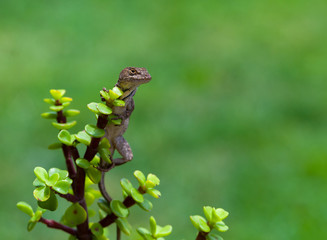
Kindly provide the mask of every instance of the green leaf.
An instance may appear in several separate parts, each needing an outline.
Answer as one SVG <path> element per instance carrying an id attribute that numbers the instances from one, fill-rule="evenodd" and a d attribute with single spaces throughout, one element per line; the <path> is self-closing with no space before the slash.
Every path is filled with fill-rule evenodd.
<path id="1" fill-rule="evenodd" d="M 123 203 L 118 200 L 112 200 L 110 203 L 110 207 L 112 211 L 117 217 L 124 218 L 128 216 L 129 215 L 129 211 Z"/>
<path id="2" fill-rule="evenodd" d="M 49 199 L 46 199 L 48 200 L 41 202 L 43 201 L 38 201 L 38 206 L 44 209 L 50 210 L 51 211 L 55 211 L 57 209 L 58 205 L 58 201 L 56 196 L 53 191 L 50 191 L 50 195 Z"/>
<path id="3" fill-rule="evenodd" d="M 225 232 L 230 228 L 222 221 L 218 222 L 216 222 L 216 223 L 213 227 L 217 230 L 221 232 Z"/>
<path id="4" fill-rule="evenodd" d="M 47 185 L 43 182 L 41 182 L 37 177 L 33 182 L 33 186 L 38 187 L 45 186 Z"/>
<path id="5" fill-rule="evenodd" d="M 110 121 L 115 125 L 121 125 L 122 119 L 111 119 Z"/>
<path id="6" fill-rule="evenodd" d="M 100 182 L 101 178 L 101 172 L 95 168 L 93 167 L 91 167 L 86 170 L 87 175 L 93 183 L 98 184 Z"/>
<path id="7" fill-rule="evenodd" d="M 147 240 L 149 239 L 153 239 L 150 231 L 144 228 L 137 228 L 137 230 L 138 234 L 142 236 L 143 238 Z"/>
<path id="8" fill-rule="evenodd" d="M 49 144 L 48 149 L 52 150 L 59 149 L 62 147 L 62 143 L 54 143 L 50 145 Z"/>
<path id="9" fill-rule="evenodd" d="M 38 209 L 34 214 L 32 218 L 29 220 L 32 222 L 38 222 L 42 216 L 43 212 L 47 211 L 44 209 L 38 208 Z"/>
<path id="10" fill-rule="evenodd" d="M 95 199 L 94 195 L 90 192 L 85 192 L 85 193 L 84 195 L 87 206 L 91 206 L 93 203 Z"/>
<path id="11" fill-rule="evenodd" d="M 62 98 L 66 91 L 67 90 L 61 89 L 57 89 L 59 90 L 53 89 L 52 90 L 51 88 L 50 93 L 55 100 L 58 100 Z"/>
<path id="12" fill-rule="evenodd" d="M 190 216 L 191 221 L 193 225 L 194 225 L 197 230 L 204 232 L 210 232 L 211 229 L 210 228 L 207 224 L 206 220 L 202 217 L 198 215 L 193 215 L 195 216 Z"/>
<path id="13" fill-rule="evenodd" d="M 144 198 L 142 194 L 140 193 L 139 192 L 137 189 L 133 188 L 131 190 L 131 195 L 134 200 L 139 203 L 143 202 L 144 200 Z"/>
<path id="14" fill-rule="evenodd" d="M 64 179 L 68 178 L 68 172 L 67 170 L 63 170 L 56 168 L 51 168 L 49 171 L 49 175 L 50 177 L 54 174 L 58 173 L 59 175 L 59 180 L 66 180 Z"/>
<path id="15" fill-rule="evenodd" d="M 133 185 L 132 184 L 128 179 L 124 178 L 120 181 L 121 186 L 128 195 L 131 195 L 131 190 L 133 189 Z"/>
<path id="16" fill-rule="evenodd" d="M 117 99 L 113 101 L 113 104 L 114 106 L 123 107 L 125 106 L 125 102 L 123 100 L 119 100 Z"/>
<path id="17" fill-rule="evenodd" d="M 31 217 L 33 217 L 34 213 L 33 209 L 32 208 L 28 203 L 21 201 L 16 204 L 16 205 L 18 209 L 27 214 Z"/>
<path id="18" fill-rule="evenodd" d="M 211 233 L 207 235 L 206 238 L 208 240 L 223 240 L 223 238 L 221 236 Z"/>
<path id="19" fill-rule="evenodd" d="M 157 228 L 156 232 L 154 236 L 157 238 L 164 237 L 170 235 L 172 232 L 172 227 L 171 225 L 167 225 L 163 227 L 159 226 L 157 226 Z"/>
<path id="20" fill-rule="evenodd" d="M 55 112 L 45 112 L 41 114 L 41 118 L 42 117 L 46 119 L 56 119 L 57 117 L 57 113 Z"/>
<path id="21" fill-rule="evenodd" d="M 214 208 L 213 208 L 209 206 L 204 206 L 203 209 L 204 213 L 206 218 L 209 223 L 212 223 L 212 216 L 214 210 L 215 212 Z"/>
<path id="22" fill-rule="evenodd" d="M 152 203 L 148 200 L 147 199 L 143 199 L 145 200 L 141 203 L 137 203 L 143 210 L 147 211 L 151 211 L 153 207 Z"/>
<path id="23" fill-rule="evenodd" d="M 93 235 L 95 235 L 97 237 L 101 236 L 102 234 L 103 236 L 103 226 L 102 228 L 101 224 L 97 223 L 93 223 L 91 226 L 91 228 L 90 228 Z"/>
<path id="24" fill-rule="evenodd" d="M 151 182 L 153 184 L 155 185 L 152 187 L 159 185 L 160 183 L 160 182 L 159 178 L 155 175 L 150 173 L 151 174 L 148 174 L 147 178 L 147 182 Z"/>
<path id="25" fill-rule="evenodd" d="M 54 105 L 55 103 L 55 99 L 46 98 L 44 99 L 43 100 L 43 101 L 49 104 Z"/>
<path id="26" fill-rule="evenodd" d="M 68 97 L 62 97 L 60 100 L 61 103 L 70 102 L 73 100 L 72 98 Z"/>
<path id="27" fill-rule="evenodd" d="M 62 105 L 64 108 L 70 105 L 72 103 L 68 102 L 64 102 L 63 104 L 62 102 Z"/>
<path id="28" fill-rule="evenodd" d="M 47 186 L 43 186 L 41 187 L 37 187 L 33 192 L 34 197 L 39 201 L 47 201 L 45 200 L 49 199 L 50 195 L 50 188 Z"/>
<path id="29" fill-rule="evenodd" d="M 59 175 L 58 173 L 54 173 L 56 174 L 52 174 L 51 177 L 50 175 L 48 180 L 46 180 L 46 185 L 51 186 L 55 185 L 57 181 L 58 181 L 60 176 Z"/>
<path id="30" fill-rule="evenodd" d="M 94 157 L 90 162 L 93 166 L 98 166 L 100 162 L 100 157 L 96 155 Z"/>
<path id="31" fill-rule="evenodd" d="M 106 138 L 102 138 L 99 144 L 99 148 L 110 148 L 111 145 L 110 144 L 109 140 Z"/>
<path id="32" fill-rule="evenodd" d="M 110 153 L 109 149 L 105 148 L 101 148 L 99 149 L 98 150 L 98 151 L 102 159 L 108 163 L 111 164 L 112 162 L 110 158 Z"/>
<path id="33" fill-rule="evenodd" d="M 156 233 L 157 226 L 155 218 L 152 216 L 151 216 L 149 221 L 150 223 L 150 230 L 152 235 L 155 235 Z"/>
<path id="34" fill-rule="evenodd" d="M 125 218 L 119 218 L 115 220 L 116 223 L 120 230 L 124 233 L 129 236 L 131 232 L 132 227 L 131 226 Z"/>
<path id="35" fill-rule="evenodd" d="M 85 129 L 86 133 L 95 138 L 100 138 L 104 136 L 105 135 L 105 131 L 102 129 L 96 127 L 96 126 L 88 124 L 88 125 L 85 126 Z"/>
<path id="36" fill-rule="evenodd" d="M 91 137 L 84 131 L 81 131 L 76 134 L 75 135 L 76 139 L 80 142 L 88 146 L 89 146 L 91 141 Z"/>
<path id="37" fill-rule="evenodd" d="M 71 184 L 71 182 L 67 180 L 59 180 L 61 181 L 57 181 L 55 185 L 51 188 L 54 188 L 52 189 L 59 193 L 63 194 L 67 194 L 70 188 Z"/>
<path id="38" fill-rule="evenodd" d="M 161 196 L 161 195 L 160 191 L 159 191 L 155 189 L 147 189 L 147 191 L 146 192 L 150 195 L 155 198 L 160 198 Z"/>
<path id="39" fill-rule="evenodd" d="M 77 203 L 73 203 L 65 212 L 62 221 L 63 219 L 64 224 L 69 225 L 67 226 L 73 227 L 82 223 L 86 220 L 87 216 L 87 214 L 83 207 Z"/>
<path id="40" fill-rule="evenodd" d="M 84 169 L 88 169 L 91 165 L 89 161 L 85 159 L 79 158 L 76 160 L 76 164 L 80 167 Z"/>
<path id="41" fill-rule="evenodd" d="M 48 177 L 49 177 L 47 172 L 44 168 L 40 167 L 35 167 L 34 170 L 34 172 L 37 178 L 42 182 L 46 182 L 47 179 L 48 181 Z"/>
<path id="42" fill-rule="evenodd" d="M 215 213 L 213 215 L 216 220 L 217 218 L 217 221 L 221 221 L 225 219 L 229 214 L 228 212 L 221 208 L 217 208 L 216 210 L 215 208 Z"/>
<path id="43" fill-rule="evenodd" d="M 145 182 L 146 180 L 144 175 L 141 171 L 137 170 L 134 172 L 135 179 L 136 178 L 139 183 L 140 186 L 144 186 L 145 184 Z"/>
<path id="44" fill-rule="evenodd" d="M 101 114 L 108 115 L 112 113 L 112 109 L 105 104 L 101 103 L 97 103 L 97 108 Z"/>
<path id="45" fill-rule="evenodd" d="M 100 113 L 97 107 L 97 103 L 93 102 L 92 102 L 87 105 L 88 109 L 96 114 L 100 114 Z"/>
<path id="46" fill-rule="evenodd" d="M 32 231 L 35 226 L 37 222 L 29 221 L 27 227 L 27 229 L 30 233 L 31 229 Z"/>
<path id="47" fill-rule="evenodd" d="M 53 111 L 58 112 L 64 109 L 64 106 L 62 105 L 53 105 L 55 106 L 50 106 L 49 109 Z"/>
<path id="48" fill-rule="evenodd" d="M 109 93 L 103 90 L 102 91 L 101 89 L 100 94 L 107 102 L 110 98 Z"/>
<path id="49" fill-rule="evenodd" d="M 52 125 L 56 128 L 60 130 L 65 129 L 66 129 L 66 130 L 71 128 L 75 126 L 77 122 L 75 121 L 70 121 L 72 122 L 62 123 L 52 122 Z"/>
<path id="50" fill-rule="evenodd" d="M 70 109 L 63 111 L 63 115 L 67 117 L 73 117 L 78 115 L 79 113 L 80 115 L 80 111 L 75 109 Z"/>
<path id="51" fill-rule="evenodd" d="M 58 137 L 59 141 L 68 146 L 72 146 L 74 141 L 75 141 L 75 137 L 74 135 L 70 135 L 70 133 L 66 130 L 61 130 L 58 135 Z"/>
<path id="52" fill-rule="evenodd" d="M 108 214 L 112 213 L 111 212 L 111 211 L 110 207 L 108 203 L 105 199 L 101 198 L 100 198 L 97 203 L 100 209 L 101 209 L 107 213 Z"/>
<path id="53" fill-rule="evenodd" d="M 123 95 L 123 91 L 119 88 L 116 86 L 111 90 L 109 90 L 109 94 L 110 98 L 114 100 L 118 98 Z"/>

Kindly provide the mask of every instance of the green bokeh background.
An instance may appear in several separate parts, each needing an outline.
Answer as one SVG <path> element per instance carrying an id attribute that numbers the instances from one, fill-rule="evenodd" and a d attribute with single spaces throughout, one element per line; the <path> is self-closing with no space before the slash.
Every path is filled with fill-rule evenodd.
<path id="1" fill-rule="evenodd" d="M 48 240 L 67 239 L 66 233 L 46 228 L 41 223 L 29 234 L 26 229 L 28 217 L 15 208 L 16 201 L 24 200 L 37 206 L 32 195 L 33 168 L 38 165 L 47 168 L 57 166 L 64 168 L 61 151 L 47 151 L 47 145 L 55 141 L 57 132 L 48 121 L 41 119 L 40 113 L 48 108 L 42 101 L 50 88 L 65 88 L 74 101 L 72 107 L 80 109 L 82 113 L 76 118 L 78 125 L 71 130 L 77 132 L 87 123 L 95 123 L 94 117 L 86 108 L 87 103 L 98 100 L 100 88 L 114 86 L 121 69 L 127 66 L 142 66 L 148 69 L 154 79 L 149 84 L 141 87 L 135 97 L 136 105 L 126 137 L 134 151 L 134 161 L 110 172 L 108 181 L 112 195 L 121 198 L 119 180 L 123 177 L 131 178 L 134 169 L 157 174 L 162 181 L 160 187 L 163 196 L 155 202 L 152 213 L 144 213 L 136 208 L 131 211 L 130 221 L 135 227 L 148 225 L 148 217 L 153 214 L 161 225 L 172 224 L 175 230 L 169 239 L 195 239 L 196 232 L 189 219 L 189 215 L 202 214 L 202 205 L 222 207 L 231 213 L 226 222 L 231 229 L 222 235 L 226 239 L 252 240 L 327 239 L 327 93 L 327 30 L 327 4 L 325 0 L 224 1 L 218 0 L 151 0 L 128 1 L 100 0 L 55 0 L 0 0 L 0 100 L 1 104 L 0 125 L 1 138 L 0 239 L 43 239 L 45 233 Z M 49 218 L 59 219 L 60 212 L 45 215 Z"/>

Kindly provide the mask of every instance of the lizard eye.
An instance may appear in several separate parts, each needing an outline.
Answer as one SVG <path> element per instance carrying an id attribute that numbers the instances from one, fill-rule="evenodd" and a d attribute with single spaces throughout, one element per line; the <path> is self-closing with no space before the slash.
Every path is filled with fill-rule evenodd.
<path id="1" fill-rule="evenodd" d="M 130 73 L 131 75 L 135 75 L 137 72 L 133 67 L 131 70 L 130 68 Z"/>

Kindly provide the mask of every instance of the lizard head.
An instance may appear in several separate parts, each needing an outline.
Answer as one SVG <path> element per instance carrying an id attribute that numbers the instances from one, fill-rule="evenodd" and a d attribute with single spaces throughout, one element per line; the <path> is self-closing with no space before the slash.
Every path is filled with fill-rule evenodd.
<path id="1" fill-rule="evenodd" d="M 149 82 L 152 78 L 151 76 L 145 68 L 129 67 L 127 67 L 122 70 L 119 76 L 118 85 L 123 91 L 136 88 L 142 84 Z"/>

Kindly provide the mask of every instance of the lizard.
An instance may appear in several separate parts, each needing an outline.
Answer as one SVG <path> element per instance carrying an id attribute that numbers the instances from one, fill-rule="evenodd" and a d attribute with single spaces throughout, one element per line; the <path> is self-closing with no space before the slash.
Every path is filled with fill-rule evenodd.
<path id="1" fill-rule="evenodd" d="M 133 158 L 133 154 L 130 146 L 123 136 L 128 127 L 130 117 L 134 109 L 134 100 L 133 98 L 136 92 L 138 87 L 143 84 L 148 83 L 152 78 L 151 76 L 145 68 L 129 67 L 125 67 L 121 72 L 118 80 L 115 86 L 121 89 L 123 93 L 118 99 L 125 101 L 125 106 L 122 107 L 118 106 L 114 106 L 112 109 L 112 114 L 118 117 L 114 119 L 121 119 L 121 125 L 116 125 L 110 122 L 105 128 L 105 135 L 104 137 L 108 139 L 110 144 L 110 158 L 113 164 L 109 165 L 104 162 L 101 163 L 102 173 L 101 180 L 99 184 L 99 188 L 105 198 L 109 202 L 112 200 L 105 190 L 104 179 L 104 173 L 115 166 L 121 165 L 132 160 Z M 112 159 L 116 149 L 121 156 L 121 158 Z"/>

